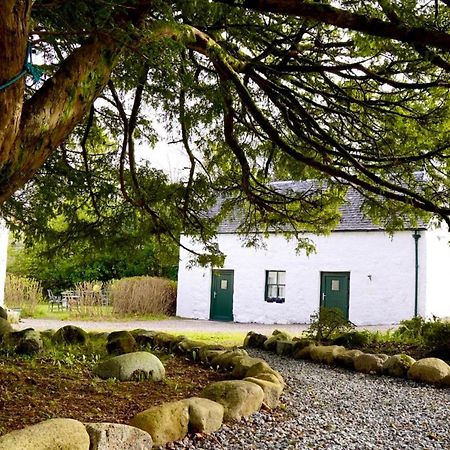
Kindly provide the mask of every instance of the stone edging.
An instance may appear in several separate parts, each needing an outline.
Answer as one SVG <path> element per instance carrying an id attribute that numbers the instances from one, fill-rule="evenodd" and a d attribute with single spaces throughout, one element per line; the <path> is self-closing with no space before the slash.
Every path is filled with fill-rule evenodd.
<path id="1" fill-rule="evenodd" d="M 173 441 L 183 439 L 189 432 L 208 433 L 218 430 L 225 421 L 238 420 L 259 410 L 262 405 L 271 409 L 277 406 L 284 387 L 284 381 L 280 373 L 271 368 L 263 359 L 250 357 L 244 349 L 232 349 L 219 345 L 212 345 L 165 333 L 142 330 L 136 330 L 134 336 L 139 344 L 162 350 L 179 354 L 221 370 L 232 370 L 232 380 L 211 383 L 204 389 L 199 398 L 191 398 L 162 404 L 139 413 L 131 420 L 131 426 L 107 423 L 85 424 L 75 420 L 62 418 L 50 419 L 0 437 L 0 450 L 32 450 L 36 448 L 57 448 L 75 450 L 124 449 L 149 449 Z"/>
<path id="2" fill-rule="evenodd" d="M 275 330 L 272 336 L 268 337 L 254 332 L 249 332 L 245 338 L 244 347 L 251 348 L 258 348 L 277 353 L 278 355 L 287 356 L 302 360 L 311 360 L 315 362 L 338 366 L 364 373 L 406 378 L 425 383 L 446 387 L 450 387 L 450 366 L 443 360 L 436 358 L 425 358 L 416 360 L 405 354 L 399 354 L 391 356 L 384 354 L 377 354 L 365 353 L 359 350 L 350 350 L 338 345 L 318 345 L 308 339 L 290 339 L 286 333 Z"/>

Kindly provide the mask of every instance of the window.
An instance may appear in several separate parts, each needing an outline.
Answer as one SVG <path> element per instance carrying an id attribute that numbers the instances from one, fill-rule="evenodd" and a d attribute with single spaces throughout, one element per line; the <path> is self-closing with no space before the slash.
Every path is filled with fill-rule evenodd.
<path id="1" fill-rule="evenodd" d="M 284 303 L 285 301 L 285 285 L 286 271 L 266 271 L 266 280 L 265 301 L 269 302 Z"/>

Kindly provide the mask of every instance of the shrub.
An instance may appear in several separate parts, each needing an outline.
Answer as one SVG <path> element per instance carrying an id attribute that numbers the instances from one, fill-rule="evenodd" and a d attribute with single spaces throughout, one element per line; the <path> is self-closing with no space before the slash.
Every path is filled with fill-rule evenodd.
<path id="1" fill-rule="evenodd" d="M 410 319 L 401 321 L 398 329 L 394 333 L 394 338 L 401 341 L 421 341 L 423 336 L 424 329 L 428 326 L 429 322 L 427 322 L 422 316 L 417 316 Z"/>
<path id="2" fill-rule="evenodd" d="M 367 331 L 353 331 L 347 332 L 341 334 L 334 339 L 333 340 L 333 344 L 338 345 L 344 346 L 348 348 L 364 348 L 370 343 L 371 339 L 371 334 Z"/>
<path id="3" fill-rule="evenodd" d="M 445 322 L 435 318 L 433 320 L 426 323 L 423 332 L 423 340 L 425 345 L 429 350 L 431 355 L 446 360 L 450 360 L 450 322 Z"/>
<path id="4" fill-rule="evenodd" d="M 116 281 L 111 285 L 110 294 L 114 312 L 121 314 L 145 314 L 156 315 L 160 314 L 167 315 L 173 315 L 175 311 L 176 293 L 176 283 L 168 279 L 153 277 L 131 277 Z"/>
<path id="5" fill-rule="evenodd" d="M 110 310 L 105 310 L 104 306 L 106 303 L 105 292 L 108 292 L 110 288 L 110 283 L 95 281 L 90 282 L 84 281 L 86 282 L 81 282 L 75 285 L 75 291 L 79 296 L 79 303 L 78 308 L 72 311 L 74 315 L 77 315 L 93 317 L 98 316 L 96 317 L 106 316 Z"/>
<path id="6" fill-rule="evenodd" d="M 22 316 L 28 316 L 33 315 L 38 304 L 43 302 L 42 290 L 39 282 L 29 278 L 8 274 L 7 273 L 5 285 L 5 304 L 10 308 L 20 308 Z"/>
<path id="7" fill-rule="evenodd" d="M 340 334 L 348 332 L 354 329 L 355 325 L 351 322 L 347 320 L 341 310 L 337 308 L 331 308 L 321 307 L 319 311 L 311 315 L 311 322 L 308 329 L 306 330 L 306 334 L 311 338 L 319 342 L 326 340 L 330 340 L 337 337 Z"/>

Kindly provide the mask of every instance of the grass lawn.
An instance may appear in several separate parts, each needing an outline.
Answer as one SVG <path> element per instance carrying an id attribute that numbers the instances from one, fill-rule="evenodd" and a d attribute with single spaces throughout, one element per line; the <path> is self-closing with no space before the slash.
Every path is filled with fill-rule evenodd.
<path id="1" fill-rule="evenodd" d="M 22 317 L 29 317 L 42 319 L 75 320 L 96 321 L 94 320 L 111 321 L 126 321 L 149 320 L 167 320 L 173 318 L 165 315 L 120 315 L 114 312 L 112 306 L 98 306 L 90 307 L 84 306 L 77 310 L 58 310 L 55 308 L 50 311 L 48 304 L 39 304 L 32 314 L 22 314 Z"/>

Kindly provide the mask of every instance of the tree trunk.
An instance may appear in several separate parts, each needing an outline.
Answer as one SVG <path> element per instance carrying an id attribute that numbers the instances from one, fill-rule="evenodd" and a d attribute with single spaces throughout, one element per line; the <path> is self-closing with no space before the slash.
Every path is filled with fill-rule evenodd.
<path id="1" fill-rule="evenodd" d="M 29 30 L 31 7 L 31 0 L 3 0 L 1 5 L 0 20 L 0 85 L 4 84 L 18 74 L 23 68 L 27 50 L 27 42 Z M 0 168 L 8 163 L 15 140 L 19 131 L 24 95 L 24 76 L 21 79 L 0 92 Z"/>

